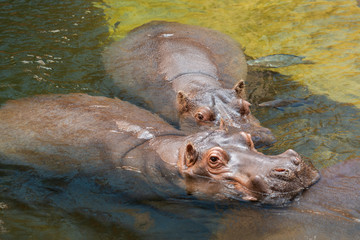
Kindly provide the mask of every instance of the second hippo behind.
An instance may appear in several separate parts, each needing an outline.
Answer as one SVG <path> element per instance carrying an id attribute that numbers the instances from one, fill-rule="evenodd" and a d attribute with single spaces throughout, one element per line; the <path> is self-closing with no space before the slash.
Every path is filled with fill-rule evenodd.
<path id="1" fill-rule="evenodd" d="M 261 126 L 259 122 L 251 113 L 249 108 L 250 103 L 245 100 L 245 82 L 247 74 L 247 65 L 244 54 L 239 43 L 224 34 L 210 29 L 171 22 L 158 21 L 145 24 L 133 30 L 121 41 L 113 43 L 104 53 L 104 61 L 107 72 L 112 76 L 115 85 L 126 91 L 132 98 L 136 98 L 141 101 L 143 106 L 159 115 L 174 125 L 179 125 L 182 130 L 189 133 L 201 131 L 220 124 L 221 119 L 225 120 L 226 125 L 238 128 L 238 130 L 250 133 L 256 146 L 272 144 L 275 140 L 270 130 Z"/>

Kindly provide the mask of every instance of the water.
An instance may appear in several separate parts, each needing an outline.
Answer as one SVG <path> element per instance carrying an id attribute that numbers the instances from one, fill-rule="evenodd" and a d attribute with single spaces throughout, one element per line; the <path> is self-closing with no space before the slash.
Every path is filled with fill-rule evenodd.
<path id="1" fill-rule="evenodd" d="M 270 154 L 279 153 L 291 148 L 311 159 L 316 167 L 323 168 L 360 155 L 360 83 L 359 79 L 360 63 L 358 59 L 360 48 L 360 9 L 355 1 L 200 1 L 114 1 L 108 0 L 92 3 L 88 1 L 1 1 L 0 3 L 1 22 L 0 73 L 0 104 L 8 100 L 40 94 L 81 92 L 112 97 L 111 80 L 104 72 L 101 57 L 102 49 L 111 42 L 124 36 L 131 29 L 151 20 L 167 20 L 209 27 L 227 33 L 242 44 L 247 55 L 254 57 L 283 53 L 303 56 L 316 63 L 311 65 L 299 65 L 278 69 L 272 74 L 265 72 L 263 82 L 248 82 L 250 99 L 253 104 L 252 112 L 265 126 L 271 128 L 279 141 L 273 147 L 261 150 Z M 123 195 L 87 178 L 63 176 L 42 176 L 32 169 L 1 165 L 0 172 L 0 239 L 149 239 L 182 238 L 247 239 L 354 239 L 360 235 L 360 224 L 346 218 L 331 218 L 313 213 L 300 213 L 291 208 L 281 208 L 261 207 L 245 203 L 224 204 L 187 199 L 154 199 L 132 200 L 124 199 Z M 257 103 L 282 98 L 294 98 L 305 99 L 300 104 L 274 109 L 256 107 Z M 123 97 L 128 100 L 133 100 L 125 91 Z M 336 233 L 328 234 L 329 225 Z"/>

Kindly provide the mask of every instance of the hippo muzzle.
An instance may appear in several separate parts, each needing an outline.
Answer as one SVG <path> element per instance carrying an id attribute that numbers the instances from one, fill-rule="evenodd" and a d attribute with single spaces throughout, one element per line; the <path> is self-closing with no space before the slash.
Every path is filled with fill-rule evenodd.
<path id="1" fill-rule="evenodd" d="M 280 204 L 285 203 L 293 198 L 319 180 L 320 176 L 317 170 L 303 161 L 298 153 L 290 149 L 280 155 L 272 156 L 258 155 L 236 156 L 239 158 L 251 158 L 246 167 L 244 164 L 235 164 L 231 167 L 232 171 L 226 179 L 231 181 L 239 192 L 244 191 L 242 199 L 253 201 L 258 201 L 271 204 Z"/>

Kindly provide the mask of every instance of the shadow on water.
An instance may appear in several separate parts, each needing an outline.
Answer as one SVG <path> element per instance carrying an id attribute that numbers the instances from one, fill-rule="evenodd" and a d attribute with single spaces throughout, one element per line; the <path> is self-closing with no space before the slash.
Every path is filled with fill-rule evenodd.
<path id="1" fill-rule="evenodd" d="M 17 239 L 25 238 L 30 235 L 35 239 L 47 239 L 55 237 L 70 239 L 111 239 L 115 238 L 136 239 L 142 238 L 163 239 L 170 234 L 175 238 L 186 238 L 210 236 L 211 232 L 210 225 L 214 225 L 220 213 L 215 209 L 216 204 L 209 202 L 203 202 L 186 195 L 181 198 L 169 198 L 155 197 L 151 198 L 139 197 L 143 192 L 152 191 L 152 196 L 154 189 L 146 188 L 146 183 L 135 176 L 130 179 L 116 179 L 117 185 L 110 186 L 106 176 L 85 176 L 79 173 L 59 174 L 54 176 L 54 172 L 37 171 L 29 167 L 2 164 L 0 185 L 2 188 L 0 209 L 1 231 L 2 236 Z M 136 196 L 130 196 L 137 191 L 144 191 Z"/>
<path id="2" fill-rule="evenodd" d="M 263 207 L 241 202 L 228 204 L 200 201 L 185 195 L 179 198 L 158 199 L 134 198 L 125 193 L 133 191 L 140 196 L 150 188 L 136 189 L 131 188 L 133 179 L 120 179 L 116 189 L 107 185 L 106 176 L 85 176 L 78 173 L 60 174 L 41 172 L 28 167 L 0 164 L 0 239 L 166 239 L 170 237 L 176 239 L 234 239 L 257 239 L 263 237 L 270 239 L 293 239 L 313 238 L 321 231 L 320 239 L 329 228 L 339 230 L 334 236 L 340 236 L 344 239 L 355 239 L 356 233 L 360 232 L 358 224 L 333 218 L 324 218 L 320 215 L 297 212 L 286 207 L 276 208 L 267 206 Z M 7 100 L 30 96 L 37 94 L 82 92 L 94 95 L 114 96 L 114 92 L 118 91 L 123 98 L 142 105 L 135 97 L 126 95 L 126 89 L 113 89 L 109 78 L 105 75 L 101 58 L 101 53 L 109 38 L 107 23 L 102 10 L 96 8 L 88 1 L 47 1 L 0 1 L 1 20 L 0 25 L 1 44 L 0 49 L 0 104 Z M 314 95 L 304 86 L 292 80 L 290 76 L 286 76 L 273 72 L 256 71 L 248 82 L 249 98 L 253 102 L 252 110 L 255 116 L 267 127 L 272 129 L 278 140 L 273 147 L 261 149 L 264 153 L 275 154 L 291 148 L 310 158 L 316 167 L 321 168 L 360 155 L 360 114 L 358 108 L 331 100 L 326 95 Z M 260 102 L 284 98 L 293 98 L 306 100 L 298 104 L 277 108 L 261 108 L 257 106 Z M 300 235 L 305 232 L 310 235 Z"/>
<path id="3" fill-rule="evenodd" d="M 13 165 L 1 165 L 1 202 L 2 206 L 1 213 L 1 235 L 7 239 L 42 239 L 109 239 L 115 236 L 128 239 L 138 239 L 137 233 L 131 231 L 120 224 L 113 221 L 108 220 L 113 209 L 106 209 L 116 196 L 115 194 L 108 194 L 105 190 L 99 195 L 99 186 L 85 178 L 77 177 L 73 174 L 65 175 L 52 176 L 48 173 L 44 173 L 40 174 L 32 168 Z M 114 207 L 119 204 L 112 203 Z"/>

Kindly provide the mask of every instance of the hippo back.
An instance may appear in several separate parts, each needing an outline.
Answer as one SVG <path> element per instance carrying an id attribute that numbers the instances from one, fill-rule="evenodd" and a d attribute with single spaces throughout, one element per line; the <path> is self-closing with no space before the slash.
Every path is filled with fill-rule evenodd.
<path id="1" fill-rule="evenodd" d="M 45 95 L 10 101 L 0 109 L 0 156 L 4 160 L 18 160 L 32 164 L 43 165 L 51 169 L 103 167 L 108 165 L 112 165 L 130 150 L 157 136 L 178 133 L 175 129 L 154 114 L 118 99 L 91 96 L 84 94 L 70 94 L 68 95 Z"/>

